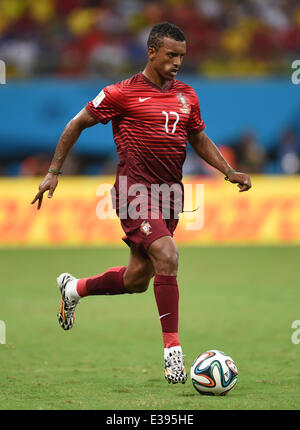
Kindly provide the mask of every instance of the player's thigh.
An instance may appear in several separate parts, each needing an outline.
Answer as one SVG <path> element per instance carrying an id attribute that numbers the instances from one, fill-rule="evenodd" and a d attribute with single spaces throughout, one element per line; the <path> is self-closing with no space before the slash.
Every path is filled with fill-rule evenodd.
<path id="1" fill-rule="evenodd" d="M 136 245 L 133 242 L 130 247 L 130 256 L 128 265 L 124 275 L 124 283 L 125 287 L 132 291 L 137 292 L 146 290 L 151 279 L 154 275 L 154 268 L 152 262 L 148 257 L 141 254 L 137 249 Z"/>

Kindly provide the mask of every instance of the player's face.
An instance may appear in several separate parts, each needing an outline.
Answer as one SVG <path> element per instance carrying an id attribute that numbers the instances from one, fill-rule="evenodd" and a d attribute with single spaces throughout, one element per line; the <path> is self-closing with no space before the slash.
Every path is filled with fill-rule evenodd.
<path id="1" fill-rule="evenodd" d="M 173 80 L 177 74 L 178 71 L 182 63 L 184 56 L 186 52 L 186 41 L 176 41 L 175 39 L 164 37 L 163 41 L 163 45 L 158 48 L 160 49 L 149 48 L 149 59 L 151 62 L 152 66 L 162 79 L 169 80 Z"/>

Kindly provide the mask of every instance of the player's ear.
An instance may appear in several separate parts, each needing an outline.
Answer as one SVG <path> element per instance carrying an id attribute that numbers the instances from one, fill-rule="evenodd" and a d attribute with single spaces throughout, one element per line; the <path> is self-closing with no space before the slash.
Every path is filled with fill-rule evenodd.
<path id="1" fill-rule="evenodd" d="M 148 49 L 148 57 L 150 61 L 154 59 L 156 55 L 157 51 L 157 49 L 153 46 L 149 46 Z"/>

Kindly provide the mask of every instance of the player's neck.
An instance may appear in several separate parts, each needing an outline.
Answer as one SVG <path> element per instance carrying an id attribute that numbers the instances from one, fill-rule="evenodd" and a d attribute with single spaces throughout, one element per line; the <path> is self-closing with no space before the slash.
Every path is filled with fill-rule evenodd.
<path id="1" fill-rule="evenodd" d="M 168 84 L 171 82 L 168 80 L 163 79 L 160 75 L 147 64 L 143 72 L 142 72 L 145 77 L 154 84 L 158 86 L 163 89 L 168 86 Z"/>

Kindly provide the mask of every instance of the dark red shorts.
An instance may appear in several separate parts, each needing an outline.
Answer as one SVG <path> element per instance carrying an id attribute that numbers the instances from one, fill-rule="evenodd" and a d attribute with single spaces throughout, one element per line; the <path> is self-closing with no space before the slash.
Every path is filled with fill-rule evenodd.
<path id="1" fill-rule="evenodd" d="M 161 218 L 157 219 L 150 219 L 152 218 L 133 220 L 129 218 L 127 219 L 121 219 L 121 224 L 124 231 L 125 235 L 122 239 L 129 247 L 132 242 L 136 245 L 138 251 L 143 255 L 147 256 L 147 251 L 150 245 L 156 240 L 161 237 L 168 236 L 172 237 L 177 226 L 179 220 L 174 218 L 168 219 Z"/>

